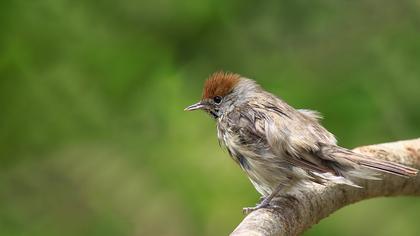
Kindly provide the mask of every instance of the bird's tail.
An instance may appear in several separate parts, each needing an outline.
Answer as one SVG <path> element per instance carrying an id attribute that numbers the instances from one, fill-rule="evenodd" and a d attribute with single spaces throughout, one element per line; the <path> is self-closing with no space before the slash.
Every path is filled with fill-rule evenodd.
<path id="1" fill-rule="evenodd" d="M 358 161 L 360 165 L 365 167 L 383 172 L 391 173 L 392 174 L 401 176 L 406 177 L 416 176 L 419 170 L 392 162 L 383 160 L 379 160 L 371 158 L 362 158 Z"/>
<path id="2" fill-rule="evenodd" d="M 351 166 L 357 170 L 357 167 L 364 167 L 375 171 L 384 172 L 396 175 L 405 177 L 409 177 L 416 176 L 419 170 L 396 163 L 389 161 L 376 159 L 376 158 L 358 153 L 341 147 L 335 146 L 326 146 L 322 148 L 322 153 L 325 158 L 336 161 L 343 166 Z M 369 178 L 369 174 L 365 176 L 359 171 L 354 171 L 354 176 L 361 178 Z"/>

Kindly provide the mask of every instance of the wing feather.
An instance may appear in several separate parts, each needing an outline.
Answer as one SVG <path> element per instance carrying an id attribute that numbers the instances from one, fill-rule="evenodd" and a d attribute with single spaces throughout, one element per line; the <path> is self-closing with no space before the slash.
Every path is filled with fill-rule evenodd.
<path id="1" fill-rule="evenodd" d="M 318 121 L 320 114 L 314 111 L 304 110 L 296 110 L 286 104 L 280 100 L 271 101 L 268 106 L 261 106 L 255 111 L 264 114 L 264 121 L 255 124 L 263 127 L 258 130 L 264 130 L 264 134 L 271 149 L 279 158 L 282 158 L 293 165 L 311 171 L 322 173 L 330 172 L 336 175 L 340 175 L 339 170 L 333 165 L 331 160 L 324 159 L 316 154 L 320 149 L 320 142 L 335 145 L 336 141 L 333 135 L 320 125 Z"/>

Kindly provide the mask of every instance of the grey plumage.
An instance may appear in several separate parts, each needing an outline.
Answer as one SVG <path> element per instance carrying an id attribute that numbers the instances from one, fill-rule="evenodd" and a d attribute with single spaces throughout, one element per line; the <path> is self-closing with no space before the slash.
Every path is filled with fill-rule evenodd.
<path id="1" fill-rule="evenodd" d="M 385 172 L 402 176 L 416 176 L 417 170 L 412 168 L 362 155 L 336 145 L 336 138 L 318 122 L 321 117 L 319 113 L 311 110 L 295 109 L 279 98 L 264 90 L 252 80 L 240 77 L 231 89 L 224 90 L 226 94 L 220 94 L 222 101 L 218 104 L 212 101 L 213 94 L 205 94 L 200 104 L 203 104 L 203 109 L 210 113 L 217 120 L 217 134 L 219 141 L 228 151 L 230 155 L 241 167 L 246 173 L 258 192 L 267 199 L 254 209 L 268 206 L 272 198 L 279 190 L 281 194 L 286 194 L 294 190 L 303 184 L 310 182 L 323 183 L 327 181 L 358 187 L 357 179 L 376 179 L 378 172 Z"/>

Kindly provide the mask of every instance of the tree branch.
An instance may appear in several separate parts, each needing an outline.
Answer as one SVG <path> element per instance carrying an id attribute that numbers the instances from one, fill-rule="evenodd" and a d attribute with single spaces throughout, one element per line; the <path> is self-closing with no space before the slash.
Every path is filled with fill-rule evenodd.
<path id="1" fill-rule="evenodd" d="M 249 214 L 238 226 L 230 236 L 241 236 L 246 235 L 259 236 L 298 235 L 332 213 L 345 206 L 362 200 L 380 196 L 397 196 L 401 195 L 412 196 L 420 196 L 420 174 L 412 178 L 405 178 L 388 174 L 384 174 L 381 180 L 365 180 L 358 182 L 364 188 L 356 188 L 349 186 L 333 184 L 329 184 L 325 186 L 315 184 L 303 189 L 291 197 L 280 197 L 274 202 L 281 208 L 276 210 L 270 209 L 260 209 Z M 420 138 L 411 140 L 359 147 L 353 150 L 361 153 L 370 155 L 378 158 L 395 162 L 420 169 Z"/>

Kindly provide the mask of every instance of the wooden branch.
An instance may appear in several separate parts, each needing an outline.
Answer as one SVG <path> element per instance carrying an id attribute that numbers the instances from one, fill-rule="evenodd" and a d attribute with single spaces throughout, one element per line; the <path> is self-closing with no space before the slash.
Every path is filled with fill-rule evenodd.
<path id="1" fill-rule="evenodd" d="M 290 197 L 283 197 L 276 199 L 275 204 L 281 207 L 278 209 L 260 209 L 249 214 L 245 218 L 234 231 L 230 236 L 277 236 L 282 235 L 289 236 L 302 234 L 307 229 L 332 213 L 345 206 L 362 200 L 380 196 L 397 196 L 401 195 L 412 196 L 420 196 L 420 174 L 412 178 L 405 178 L 388 174 L 384 174 L 381 180 L 366 180 L 358 182 L 364 188 L 356 188 L 344 185 L 330 184 L 325 186 L 317 185 L 311 185 Z M 420 138 L 417 139 L 373 145 L 356 148 L 355 151 L 374 156 L 378 158 L 395 162 L 420 169 Z"/>

